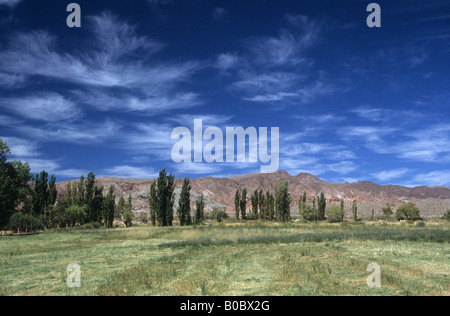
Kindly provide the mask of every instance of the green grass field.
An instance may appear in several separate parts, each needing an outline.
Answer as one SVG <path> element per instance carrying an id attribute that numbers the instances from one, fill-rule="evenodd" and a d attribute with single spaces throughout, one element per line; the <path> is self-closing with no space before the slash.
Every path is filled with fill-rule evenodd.
<path id="1" fill-rule="evenodd" d="M 225 223 L 185 228 L 178 227 L 168 228 L 136 227 L 127 229 L 99 230 L 86 230 L 78 229 L 43 233 L 38 235 L 15 237 L 0 237 L 0 295 L 223 295 L 227 296 L 244 295 L 266 296 L 319 295 L 450 295 L 450 225 L 446 223 L 427 223 L 427 227 L 418 227 L 412 224 L 394 224 L 348 223 L 339 225 L 323 224 L 279 224 L 251 222 L 245 223 Z M 82 287 L 69 289 L 66 284 L 67 266 L 71 263 L 80 264 L 82 272 Z M 366 280 L 370 273 L 365 270 L 371 262 L 381 265 L 382 285 L 380 289 L 367 287 Z"/>

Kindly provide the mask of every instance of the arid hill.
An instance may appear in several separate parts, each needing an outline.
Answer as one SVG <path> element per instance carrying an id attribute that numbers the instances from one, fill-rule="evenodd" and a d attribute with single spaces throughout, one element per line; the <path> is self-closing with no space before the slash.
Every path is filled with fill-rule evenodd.
<path id="1" fill-rule="evenodd" d="M 250 195 L 256 190 L 272 191 L 278 183 L 286 180 L 289 184 L 289 190 L 292 197 L 292 214 L 298 213 L 297 201 L 302 193 L 306 190 L 309 204 L 322 190 L 326 195 L 328 205 L 338 205 L 343 197 L 344 198 L 348 215 L 350 215 L 352 202 L 356 200 L 359 208 L 359 213 L 365 216 L 369 216 L 373 208 L 376 214 L 381 214 L 381 209 L 387 202 L 399 205 L 405 202 L 413 202 L 418 204 L 423 216 L 442 216 L 450 207 L 450 187 L 419 187 L 413 188 L 391 185 L 380 185 L 370 182 L 346 183 L 328 183 L 310 174 L 303 173 L 293 176 L 282 170 L 271 174 L 256 174 L 240 175 L 227 178 L 217 178 L 207 177 L 191 180 L 192 192 L 191 199 L 193 203 L 202 192 L 206 199 L 206 205 L 207 209 L 224 208 L 230 213 L 234 212 L 234 198 L 236 189 L 248 189 L 248 202 L 250 207 Z M 132 195 L 134 211 L 138 213 L 148 211 L 148 201 L 150 186 L 153 180 L 127 179 L 104 177 L 96 180 L 96 185 L 103 185 L 106 191 L 110 185 L 116 186 L 116 197 Z M 64 196 L 66 188 L 66 182 L 58 183 L 58 196 Z M 182 179 L 176 179 L 176 200 L 178 197 L 182 183 Z"/>

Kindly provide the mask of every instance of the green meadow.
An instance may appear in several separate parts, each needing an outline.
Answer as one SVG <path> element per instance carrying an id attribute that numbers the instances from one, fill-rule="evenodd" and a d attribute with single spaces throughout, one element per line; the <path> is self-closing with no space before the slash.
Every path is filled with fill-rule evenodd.
<path id="1" fill-rule="evenodd" d="M 47 232 L 28 236 L 0 236 L 0 295 L 16 296 L 41 295 L 73 296 L 88 295 L 185 295 L 226 296 L 249 295 L 260 296 L 347 295 L 450 296 L 450 223 L 427 223 L 424 228 L 413 224 L 388 223 L 299 224 L 295 223 L 282 224 L 255 222 L 243 223 L 217 223 L 194 227 L 178 227 L 164 228 L 145 226 L 127 228 L 90 230 L 81 228 Z M 66 281 L 68 276 L 67 267 L 71 262 L 81 266 L 81 288 L 68 288 Z M 366 271 L 370 263 L 377 263 L 381 268 L 381 288 L 369 288 L 365 281 L 371 273 Z"/>

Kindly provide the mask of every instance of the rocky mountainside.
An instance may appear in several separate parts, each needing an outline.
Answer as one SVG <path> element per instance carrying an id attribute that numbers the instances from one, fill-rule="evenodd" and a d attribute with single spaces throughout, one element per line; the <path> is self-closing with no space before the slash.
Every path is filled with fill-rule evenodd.
<path id="1" fill-rule="evenodd" d="M 409 201 L 417 203 L 421 210 L 423 216 L 442 216 L 450 207 L 450 187 L 419 187 L 413 188 L 391 185 L 378 185 L 371 182 L 345 183 L 328 183 L 310 174 L 303 173 L 293 176 L 282 170 L 271 174 L 256 174 L 240 175 L 227 178 L 217 178 L 207 177 L 191 180 L 192 192 L 191 200 L 194 202 L 201 193 L 206 197 L 206 209 L 223 208 L 230 212 L 234 212 L 234 198 L 236 189 L 247 189 L 250 206 L 250 195 L 256 190 L 272 191 L 278 183 L 286 180 L 289 184 L 289 189 L 293 202 L 291 206 L 293 215 L 298 213 L 297 204 L 300 195 L 306 190 L 309 204 L 322 190 L 326 195 L 328 205 L 338 205 L 344 197 L 347 213 L 351 214 L 351 205 L 354 200 L 358 202 L 360 214 L 367 216 L 371 214 L 373 208 L 378 215 L 387 202 L 398 205 Z M 96 180 L 96 184 L 104 186 L 106 191 L 110 185 L 116 186 L 116 197 L 132 195 L 133 201 L 133 208 L 135 212 L 141 212 L 148 211 L 148 201 L 150 186 L 153 180 L 125 179 L 104 177 Z M 64 196 L 66 188 L 66 183 L 58 183 L 58 196 Z M 176 200 L 180 192 L 182 183 L 182 179 L 176 179 Z"/>

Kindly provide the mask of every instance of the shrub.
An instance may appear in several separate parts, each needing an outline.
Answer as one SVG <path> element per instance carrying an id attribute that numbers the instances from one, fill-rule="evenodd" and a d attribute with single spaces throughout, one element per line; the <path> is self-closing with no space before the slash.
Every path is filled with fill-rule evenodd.
<path id="1" fill-rule="evenodd" d="M 249 213 L 248 215 L 247 213 L 247 220 L 252 221 L 258 220 L 259 219 L 258 215 L 253 213 Z"/>
<path id="2" fill-rule="evenodd" d="M 123 220 L 126 227 L 131 227 L 134 219 L 134 215 L 132 211 L 126 210 L 123 215 Z"/>
<path id="3" fill-rule="evenodd" d="M 450 221 L 450 210 L 449 210 L 445 213 L 444 218 L 445 220 Z"/>
<path id="4" fill-rule="evenodd" d="M 339 223 L 344 221 L 345 213 L 340 207 L 332 207 L 328 209 L 326 213 L 328 222 L 333 223 Z"/>
<path id="5" fill-rule="evenodd" d="M 404 204 L 398 208 L 396 212 L 396 216 L 397 220 L 402 221 L 400 220 L 415 221 L 421 220 L 420 211 L 414 203 L 406 203 L 408 204 Z"/>
<path id="6" fill-rule="evenodd" d="M 211 219 L 209 220 L 214 220 L 214 219 L 218 221 L 219 222 L 223 221 L 221 220 L 225 220 L 228 218 L 228 214 L 222 209 L 214 209 L 210 214 L 209 218 Z"/>
<path id="7" fill-rule="evenodd" d="M 383 217 L 383 219 L 387 220 L 395 213 L 393 213 L 391 205 L 388 203 L 386 207 L 382 209 L 384 219 Z"/>
<path id="8" fill-rule="evenodd" d="M 74 227 L 78 224 L 82 225 L 85 223 L 87 216 L 85 207 L 81 207 L 73 205 L 66 210 L 66 219 L 69 226 Z"/>
<path id="9" fill-rule="evenodd" d="M 20 212 L 15 212 L 11 217 L 9 221 L 9 225 L 8 226 L 11 231 L 14 231 L 18 233 L 29 232 L 38 230 L 42 230 L 44 228 L 41 222 L 38 218 L 34 217 L 31 220 L 31 216 L 27 214 L 24 214 Z M 32 230 L 31 227 L 31 222 L 32 220 Z"/>
<path id="10" fill-rule="evenodd" d="M 139 219 L 140 221 L 145 224 L 148 224 L 149 220 L 148 215 L 146 212 L 142 212 L 141 214 L 140 212 Z"/>
<path id="11" fill-rule="evenodd" d="M 422 222 L 418 222 L 416 225 L 416 226 L 421 228 L 426 227 L 426 223 L 421 221 Z"/>
<path id="12" fill-rule="evenodd" d="M 92 222 L 94 223 L 88 223 L 83 225 L 82 228 L 91 229 L 99 229 L 101 226 L 101 224 L 97 222 Z"/>
<path id="13" fill-rule="evenodd" d="M 304 220 L 309 221 L 309 222 L 316 221 L 318 217 L 318 211 L 310 205 L 304 205 L 304 207 L 300 210 L 300 214 Z"/>

